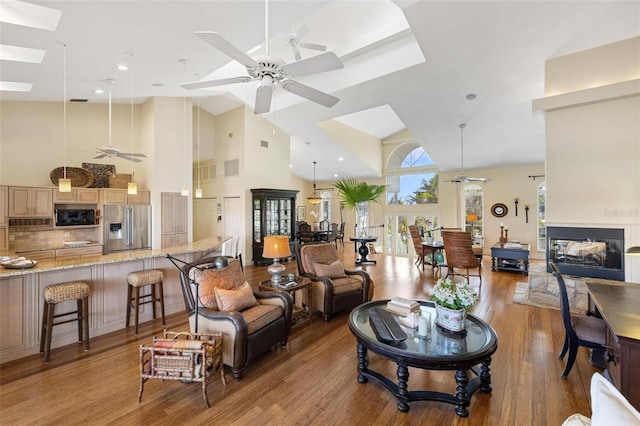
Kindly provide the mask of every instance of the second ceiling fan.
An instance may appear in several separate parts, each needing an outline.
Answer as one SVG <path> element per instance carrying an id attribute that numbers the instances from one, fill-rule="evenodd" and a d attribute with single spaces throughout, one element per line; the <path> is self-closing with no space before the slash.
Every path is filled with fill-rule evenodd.
<path id="1" fill-rule="evenodd" d="M 461 150 L 461 169 L 460 174 L 457 175 L 452 179 L 447 182 L 462 183 L 471 182 L 475 181 L 480 182 L 486 182 L 488 178 L 478 177 L 468 177 L 464 172 L 464 151 L 463 132 L 466 125 L 463 123 L 459 125 L 461 136 L 460 140 Z"/>
<path id="2" fill-rule="evenodd" d="M 209 31 L 201 31 L 194 33 L 209 44 L 246 67 L 248 76 L 242 76 L 182 84 L 181 87 L 188 89 L 198 89 L 254 81 L 260 81 L 260 85 L 257 89 L 255 101 L 254 114 L 266 113 L 270 111 L 272 98 L 275 85 L 279 85 L 285 90 L 319 104 L 328 107 L 332 107 L 338 102 L 339 98 L 298 82 L 292 78 L 344 68 L 343 64 L 334 52 L 326 52 L 312 57 L 288 64 L 281 60 L 269 55 L 268 40 L 268 1 L 265 1 L 265 56 L 253 59 L 218 33 Z"/>

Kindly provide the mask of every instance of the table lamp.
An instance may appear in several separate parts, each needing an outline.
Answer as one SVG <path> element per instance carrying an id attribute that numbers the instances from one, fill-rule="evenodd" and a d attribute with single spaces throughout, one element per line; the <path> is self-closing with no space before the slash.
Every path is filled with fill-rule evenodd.
<path id="1" fill-rule="evenodd" d="M 282 274 L 285 270 L 287 268 L 278 261 L 282 258 L 290 257 L 291 253 L 289 243 L 289 237 L 282 235 L 265 236 L 262 256 L 264 258 L 269 258 L 273 259 L 273 264 L 268 267 L 267 270 L 272 276 L 271 280 L 274 286 L 280 282 Z"/>

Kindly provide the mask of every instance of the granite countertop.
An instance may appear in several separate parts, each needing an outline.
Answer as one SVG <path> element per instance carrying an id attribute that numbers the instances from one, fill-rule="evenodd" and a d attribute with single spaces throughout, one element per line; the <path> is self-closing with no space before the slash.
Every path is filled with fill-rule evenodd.
<path id="1" fill-rule="evenodd" d="M 28 252 L 33 252 L 51 250 L 78 248 L 87 247 L 102 246 L 103 244 L 97 241 L 91 241 L 85 244 L 71 245 L 66 245 L 64 244 L 59 246 L 45 247 L 39 247 L 27 250 L 16 251 L 15 254 L 19 256 L 21 253 Z"/>
<path id="2" fill-rule="evenodd" d="M 131 260 L 159 257 L 163 257 L 168 254 L 173 255 L 201 251 L 214 251 L 219 249 L 222 243 L 228 237 L 212 237 L 206 239 L 176 247 L 164 249 L 136 250 L 113 253 L 105 255 L 98 255 L 84 258 L 66 259 L 62 259 L 46 261 L 38 261 L 38 264 L 34 267 L 26 269 L 13 269 L 5 268 L 0 266 L 0 278 L 56 270 L 67 269 L 101 264 L 114 263 Z"/>

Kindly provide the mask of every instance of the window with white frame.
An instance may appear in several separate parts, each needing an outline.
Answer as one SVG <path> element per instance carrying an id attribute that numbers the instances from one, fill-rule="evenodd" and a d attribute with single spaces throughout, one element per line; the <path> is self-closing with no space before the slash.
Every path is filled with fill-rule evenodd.
<path id="1" fill-rule="evenodd" d="M 387 163 L 386 173 L 387 193 L 387 204 L 396 205 L 438 204 L 438 171 L 432 160 L 420 145 L 415 142 L 401 144 L 392 152 Z"/>
<path id="2" fill-rule="evenodd" d="M 537 191 L 537 236 L 538 236 L 537 240 L 538 250 L 541 251 L 546 251 L 546 234 L 545 215 L 546 193 L 546 182 L 543 182 L 538 186 Z"/>

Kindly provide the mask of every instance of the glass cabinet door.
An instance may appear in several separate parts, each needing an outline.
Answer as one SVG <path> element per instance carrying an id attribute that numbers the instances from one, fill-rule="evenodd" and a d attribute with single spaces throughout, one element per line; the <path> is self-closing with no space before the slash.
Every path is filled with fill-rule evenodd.
<path id="1" fill-rule="evenodd" d="M 253 236 L 254 242 L 261 243 L 261 200 L 255 199 L 253 202 Z"/>

